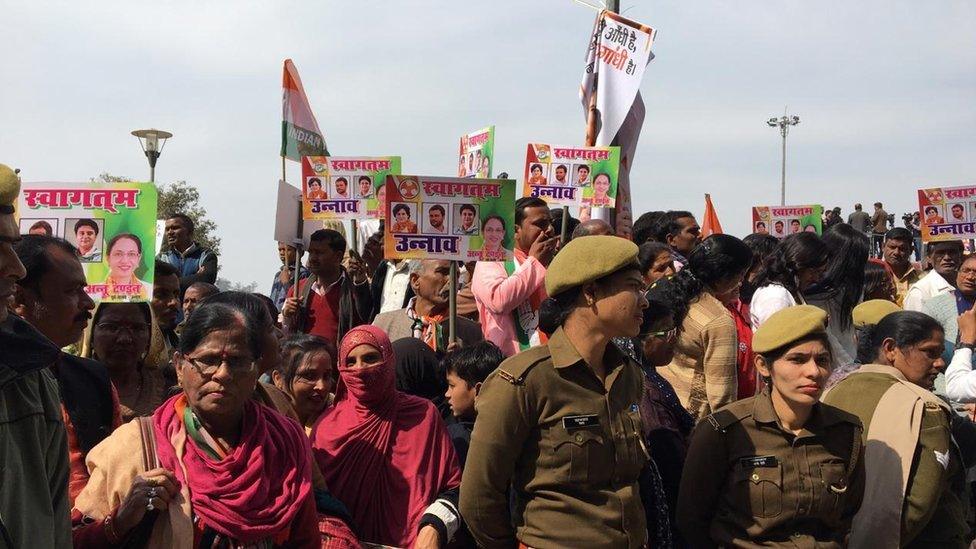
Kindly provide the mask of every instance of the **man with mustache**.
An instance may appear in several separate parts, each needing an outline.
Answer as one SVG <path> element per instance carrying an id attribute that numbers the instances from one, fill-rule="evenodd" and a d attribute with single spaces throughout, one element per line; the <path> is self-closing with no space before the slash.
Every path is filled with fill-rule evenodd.
<path id="1" fill-rule="evenodd" d="M 0 461 L 3 465 L 3 488 L 0 492 L 0 525 L 5 545 L 12 547 L 50 547 L 66 549 L 72 547 L 68 489 L 69 470 L 67 436 L 59 403 L 58 382 L 51 371 L 60 363 L 62 354 L 56 346 L 28 323 L 7 310 L 17 290 L 17 282 L 27 274 L 13 247 L 20 241 L 13 205 L 19 195 L 20 182 L 14 170 L 0 163 L 0 350 L 0 441 Z"/>
<path id="2" fill-rule="evenodd" d="M 421 339 L 435 351 L 447 351 L 453 342 L 448 341 L 448 325 L 451 261 L 447 260 L 423 260 L 412 262 L 409 285 L 416 295 L 408 303 L 406 308 L 379 314 L 373 321 L 374 325 L 386 331 L 392 341 L 402 338 L 411 337 Z M 456 327 L 456 336 L 463 346 L 468 346 L 483 340 L 480 324 L 469 319 L 458 316 Z"/>
<path id="3" fill-rule="evenodd" d="M 78 251 L 68 242 L 60 238 L 36 235 L 26 235 L 14 246 L 18 257 L 26 269 L 26 276 L 18 281 L 11 310 L 29 323 L 58 347 L 62 348 L 79 342 L 96 305 L 86 292 L 86 280 Z M 70 462 L 69 496 L 72 501 L 87 482 L 88 475 L 84 460 L 87 452 L 122 423 L 119 403 L 105 366 L 99 362 L 60 352 L 59 360 L 50 368 L 60 387 L 62 417 L 67 431 Z"/>
<path id="4" fill-rule="evenodd" d="M 350 328 L 363 324 L 367 324 L 372 317 L 373 303 L 364 263 L 358 256 L 350 255 L 348 269 L 343 267 L 342 262 L 346 249 L 346 239 L 338 232 L 330 229 L 319 229 L 310 236 L 307 265 L 311 275 L 300 282 L 298 287 L 293 286 L 289 289 L 282 309 L 283 329 L 286 334 L 300 332 L 318 336 L 337 344 Z"/>
<path id="5" fill-rule="evenodd" d="M 178 270 L 172 265 L 157 259 L 154 266 L 153 294 L 150 303 L 155 321 L 162 333 L 165 347 L 165 352 L 161 355 L 164 361 L 160 366 L 169 363 L 172 353 L 179 345 L 179 337 L 175 330 L 181 320 L 181 306 L 180 287 L 181 281 Z"/>
<path id="6" fill-rule="evenodd" d="M 924 312 L 923 306 L 929 300 L 939 295 L 953 293 L 959 267 L 962 261 L 963 245 L 961 241 L 947 241 L 945 242 L 931 242 L 926 245 L 926 255 L 933 269 L 916 283 L 910 287 L 904 298 L 903 306 L 905 310 Z"/>

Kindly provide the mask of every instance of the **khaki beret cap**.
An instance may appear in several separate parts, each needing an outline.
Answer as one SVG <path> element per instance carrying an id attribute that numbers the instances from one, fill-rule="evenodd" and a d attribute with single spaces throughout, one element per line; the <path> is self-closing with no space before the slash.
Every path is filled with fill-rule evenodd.
<path id="1" fill-rule="evenodd" d="M 865 326 L 876 325 L 885 317 L 890 314 L 903 310 L 892 302 L 886 300 L 874 299 L 862 303 L 856 306 L 852 312 L 853 325 L 858 328 Z"/>
<path id="2" fill-rule="evenodd" d="M 637 265 L 638 246 L 629 240 L 614 236 L 586 236 L 574 239 L 561 249 L 551 262 L 545 275 L 545 287 L 549 296 L 555 296 L 563 292 L 590 282 L 613 273 L 629 265 Z"/>
<path id="3" fill-rule="evenodd" d="M 20 189 L 20 180 L 14 170 L 5 165 L 0 164 L 0 214 L 4 213 L 8 214 L 13 212 L 12 206 L 17 199 Z"/>
<path id="4" fill-rule="evenodd" d="M 771 351 L 792 343 L 812 334 L 826 333 L 827 313 L 820 308 L 809 305 L 797 305 L 779 311 L 770 316 L 756 331 L 753 337 L 752 346 L 754 353 L 762 353 Z"/>

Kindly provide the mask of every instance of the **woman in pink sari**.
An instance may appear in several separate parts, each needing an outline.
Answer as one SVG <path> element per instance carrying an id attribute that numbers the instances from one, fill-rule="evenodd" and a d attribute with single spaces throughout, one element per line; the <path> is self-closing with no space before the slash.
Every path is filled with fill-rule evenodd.
<path id="1" fill-rule="evenodd" d="M 460 525 L 457 501 L 461 475 L 453 445 L 437 410 L 430 401 L 399 392 L 395 387 L 395 358 L 388 336 L 378 327 L 366 325 L 351 329 L 340 343 L 338 366 L 340 377 L 333 407 L 327 410 L 313 428 L 313 452 L 332 494 L 347 506 L 358 528 L 359 538 L 364 542 L 400 547 L 436 547 L 445 545 Z"/>
<path id="2" fill-rule="evenodd" d="M 181 548 L 286 547 L 319 547 L 320 541 L 311 478 L 310 444 L 302 428 L 295 422 L 252 400 L 259 372 L 256 362 L 262 355 L 262 338 L 257 323 L 232 306 L 222 303 L 204 303 L 195 310 L 183 328 L 180 346 L 172 360 L 184 392 L 164 402 L 146 422 L 137 419 L 120 427 L 88 453 L 87 462 L 91 479 L 75 501 L 77 513 L 103 524 L 82 545 L 88 547 L 116 546 Z"/>

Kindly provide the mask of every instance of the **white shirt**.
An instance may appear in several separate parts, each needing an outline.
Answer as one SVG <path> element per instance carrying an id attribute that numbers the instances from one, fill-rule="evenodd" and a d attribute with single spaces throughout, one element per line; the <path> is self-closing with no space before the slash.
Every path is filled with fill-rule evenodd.
<path id="1" fill-rule="evenodd" d="M 391 261 L 386 271 L 381 299 L 380 313 L 403 309 L 404 298 L 409 284 L 411 260 L 403 260 L 394 265 Z"/>
<path id="2" fill-rule="evenodd" d="M 934 270 L 932 270 L 913 285 L 909 289 L 905 296 L 903 303 L 904 310 L 923 312 L 923 306 L 925 302 L 932 298 L 943 294 L 952 293 L 954 290 L 953 286 Z"/>
<path id="3" fill-rule="evenodd" d="M 755 291 L 749 306 L 752 329 L 755 332 L 770 316 L 779 311 L 786 308 L 797 305 L 796 301 L 787 289 L 779 284 L 774 283 L 761 287 Z"/>
<path id="4" fill-rule="evenodd" d="M 364 219 L 357 222 L 358 236 L 358 251 L 362 256 L 367 241 L 373 234 L 379 231 L 380 219 Z"/>
<path id="5" fill-rule="evenodd" d="M 945 389 L 946 395 L 950 400 L 965 403 L 971 403 L 976 402 L 976 371 L 972 370 L 972 349 L 956 347 L 949 365 L 945 372 L 945 379 L 946 385 Z"/>

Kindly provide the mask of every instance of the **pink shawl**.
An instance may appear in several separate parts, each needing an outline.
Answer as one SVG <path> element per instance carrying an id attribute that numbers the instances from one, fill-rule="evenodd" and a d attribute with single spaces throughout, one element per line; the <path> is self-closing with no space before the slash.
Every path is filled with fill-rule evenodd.
<path id="1" fill-rule="evenodd" d="M 180 483 L 188 485 L 193 512 L 210 528 L 243 543 L 251 543 L 280 536 L 283 531 L 290 530 L 293 521 L 311 496 L 311 467 L 309 441 L 301 427 L 294 421 L 280 415 L 265 406 L 249 401 L 245 404 L 240 442 L 223 460 L 214 461 L 187 435 L 184 453 L 178 456 L 171 442 L 174 433 L 185 430 L 180 403 L 185 401 L 185 395 L 181 394 L 166 401 L 153 415 L 158 457 L 162 466 L 174 472 Z M 184 466 L 188 477 L 183 475 Z"/>
<path id="2" fill-rule="evenodd" d="M 423 512 L 442 491 L 458 487 L 461 479 L 457 458 L 447 431 L 433 404 L 427 400 L 401 393 L 395 389 L 395 360 L 390 340 L 381 329 L 369 325 L 352 328 L 340 343 L 338 366 L 340 377 L 334 405 L 315 424 L 312 435 L 315 458 L 325 477 L 330 490 L 350 511 L 363 541 L 407 548 L 413 544 Z M 348 354 L 359 345 L 372 345 L 384 355 L 382 365 L 367 369 L 349 369 L 345 363 Z"/>

